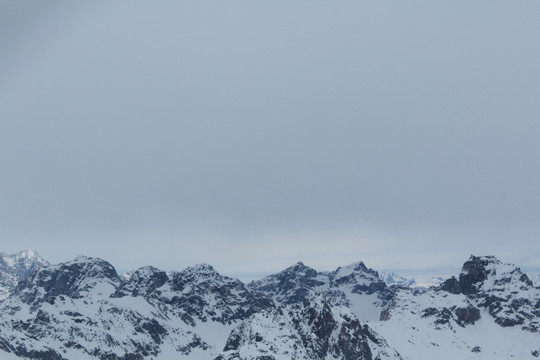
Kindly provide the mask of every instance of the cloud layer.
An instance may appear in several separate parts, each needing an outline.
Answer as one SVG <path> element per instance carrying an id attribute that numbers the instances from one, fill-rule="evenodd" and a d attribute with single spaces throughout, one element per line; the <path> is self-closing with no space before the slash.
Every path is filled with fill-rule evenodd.
<path id="1" fill-rule="evenodd" d="M 404 4 L 346 1 L 341 3 L 272 1 L 267 3 L 121 2 L 98 1 L 87 4 L 28 6 L 15 1 L 3 4 L 0 68 L 0 160 L 2 167 L 0 194 L 0 236 L 6 252 L 32 246 L 54 262 L 85 253 L 101 256 L 126 269 L 148 264 L 176 269 L 197 262 L 211 262 L 226 271 L 273 271 L 301 259 L 325 269 L 360 259 L 373 266 L 405 268 L 447 266 L 462 262 L 471 253 L 494 254 L 525 266 L 539 267 L 540 169 L 540 78 L 537 16 L 540 5 L 534 1 L 510 4 L 500 1 L 483 1 L 473 4 L 419 2 Z"/>

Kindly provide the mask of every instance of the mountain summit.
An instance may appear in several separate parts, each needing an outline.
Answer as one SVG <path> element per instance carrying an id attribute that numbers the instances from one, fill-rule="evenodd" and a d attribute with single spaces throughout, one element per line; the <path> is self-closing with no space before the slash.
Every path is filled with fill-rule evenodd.
<path id="1" fill-rule="evenodd" d="M 19 282 L 26 279 L 33 272 L 42 268 L 49 266 L 49 263 L 38 255 L 36 251 L 29 249 L 13 254 L 0 253 L 0 300 L 6 298 Z"/>

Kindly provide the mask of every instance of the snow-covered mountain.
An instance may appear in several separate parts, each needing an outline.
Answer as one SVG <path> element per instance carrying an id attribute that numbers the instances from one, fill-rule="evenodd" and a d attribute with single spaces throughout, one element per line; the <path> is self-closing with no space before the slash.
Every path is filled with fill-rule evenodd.
<path id="1" fill-rule="evenodd" d="M 145 267 L 130 273 L 128 277 L 119 277 L 113 266 L 104 260 L 81 256 L 72 261 L 48 267 L 34 272 L 25 280 L 20 282 L 0 307 L 0 351 L 23 358 L 38 359 L 116 359 L 171 358 L 210 359 L 220 355 L 231 359 L 231 351 L 245 352 L 241 346 L 250 342 L 240 342 L 236 348 L 232 339 L 242 329 L 246 329 L 258 319 L 267 318 L 265 326 L 277 329 L 272 334 L 280 338 L 279 329 L 284 329 L 276 314 L 298 324 L 294 330 L 296 338 L 290 338 L 288 344 L 295 348 L 302 348 L 297 354 L 321 354 L 326 353 L 340 355 L 344 359 L 351 359 L 352 354 L 363 354 L 361 359 L 372 359 L 371 354 L 379 354 L 384 358 L 397 358 L 396 353 L 372 330 L 363 325 L 345 308 L 313 295 L 310 302 L 305 297 L 297 304 L 282 308 L 276 306 L 271 299 L 248 290 L 242 282 L 221 275 L 208 265 L 199 265 L 177 272 L 165 272 L 153 267 Z M 351 334 L 361 336 L 357 342 L 342 343 Z M 310 329 L 319 335 L 308 343 L 303 342 L 310 333 Z M 350 269 L 349 280 L 353 279 L 354 269 Z M 305 323 L 308 328 L 297 322 Z"/>
<path id="2" fill-rule="evenodd" d="M 377 331 L 407 359 L 501 359 L 515 358 L 526 359 L 540 356 L 540 334 L 538 324 L 540 317 L 540 288 L 535 288 L 525 274 L 518 268 L 512 265 L 502 263 L 492 256 L 478 257 L 472 256 L 464 264 L 460 275 L 447 280 L 437 288 L 423 289 L 401 289 L 396 293 L 391 306 L 384 312 L 381 322 L 369 322 L 370 326 Z"/>
<path id="3" fill-rule="evenodd" d="M 27 278 L 34 271 L 49 265 L 49 263 L 38 255 L 34 250 L 29 249 L 13 254 L 0 253 L 0 301 L 7 297 L 19 282 Z"/>
<path id="4" fill-rule="evenodd" d="M 301 302 L 287 305 L 281 308 L 269 308 L 252 316 L 233 330 L 228 339 L 222 354 L 218 356 L 217 360 L 251 359 L 310 359 L 314 360 L 335 359 L 353 360 L 360 359 L 402 359 L 398 352 L 388 346 L 385 340 L 368 326 L 361 323 L 347 307 L 334 305 L 322 295 L 310 292 Z"/>
<path id="5" fill-rule="evenodd" d="M 381 280 L 382 280 L 389 286 L 395 286 L 415 288 L 428 288 L 432 286 L 437 286 L 441 284 L 445 279 L 439 276 L 435 276 L 426 278 L 407 278 L 397 274 L 393 272 L 380 272 L 379 275 Z"/>
<path id="6" fill-rule="evenodd" d="M 137 270 L 126 281 L 119 277 L 112 265 L 102 259 L 79 257 L 72 261 L 48 267 L 34 273 L 24 281 L 20 282 L 0 308 L 0 350 L 33 359 L 137 359 L 157 357 L 166 359 L 180 356 L 184 358 L 205 359 L 211 358 L 222 350 L 229 333 L 235 325 L 252 314 L 272 305 L 270 301 L 253 296 L 240 281 L 219 275 L 211 266 L 201 265 L 168 274 L 153 267 L 147 267 Z"/>
<path id="7" fill-rule="evenodd" d="M 113 266 L 104 260 L 81 256 L 72 261 L 50 266 L 40 266 L 18 283 L 0 305 L 0 359 L 72 359 L 114 360 L 159 359 L 274 360 L 307 359 L 483 359 L 532 358 L 540 356 L 540 291 L 520 269 L 488 256 L 471 258 L 465 263 L 459 276 L 447 279 L 440 286 L 428 288 L 390 287 L 381 280 L 378 273 L 360 262 L 328 272 L 319 272 L 301 263 L 247 285 L 238 280 L 221 275 L 209 265 L 199 265 L 179 271 L 166 272 L 150 266 L 129 272 L 129 276 L 119 276 Z"/>
<path id="8" fill-rule="evenodd" d="M 348 266 L 341 267 L 331 272 L 318 272 L 300 262 L 276 274 L 271 275 L 259 280 L 250 282 L 247 288 L 255 293 L 273 300 L 276 305 L 300 303 L 310 292 L 322 293 L 326 298 L 332 299 L 333 303 L 349 307 L 359 320 L 378 320 L 382 311 L 391 299 L 394 293 L 379 277 L 377 272 L 368 268 L 361 262 L 355 263 Z"/>

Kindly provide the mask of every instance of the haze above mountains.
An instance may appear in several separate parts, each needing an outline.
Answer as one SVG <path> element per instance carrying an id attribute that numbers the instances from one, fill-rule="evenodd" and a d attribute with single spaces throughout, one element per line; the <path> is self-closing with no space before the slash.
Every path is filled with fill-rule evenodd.
<path id="1" fill-rule="evenodd" d="M 507 260 L 525 267 L 540 267 L 540 186 L 540 108 L 539 25 L 540 1 L 528 0 L 517 2 L 482 0 L 471 2 L 362 2 L 346 0 L 338 5 L 322 1 L 217 2 L 209 3 L 164 0 L 159 6 L 145 0 L 70 2 L 69 6 L 56 2 L 0 1 L 0 159 L 2 166 L 0 193 L 0 235 L 3 251 L 16 252 L 22 245 L 38 249 L 52 263 L 67 261 L 79 254 L 106 258 L 123 271 L 153 263 L 166 269 L 206 262 L 228 273 L 276 272 L 300 260 L 317 269 L 328 270 L 363 259 L 380 270 L 443 267 L 459 273 L 459 264 L 472 253 L 503 253 Z"/>

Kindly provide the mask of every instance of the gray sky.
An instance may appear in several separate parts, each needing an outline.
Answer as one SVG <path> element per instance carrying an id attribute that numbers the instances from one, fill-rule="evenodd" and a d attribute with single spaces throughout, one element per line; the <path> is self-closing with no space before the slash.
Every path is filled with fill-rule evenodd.
<path id="1" fill-rule="evenodd" d="M 306 1 L 146 1 L 38 2 L 7 0 L 0 2 L 0 250 L 11 252 L 30 247 L 52 262 L 64 261 L 81 254 L 103 257 L 122 270 L 149 264 L 169 270 L 205 261 L 225 273 L 274 272 L 300 260 L 322 270 L 360 260 L 377 269 L 404 269 L 459 268 L 470 254 L 492 254 L 523 267 L 540 268 L 540 2 L 536 1 Z"/>

